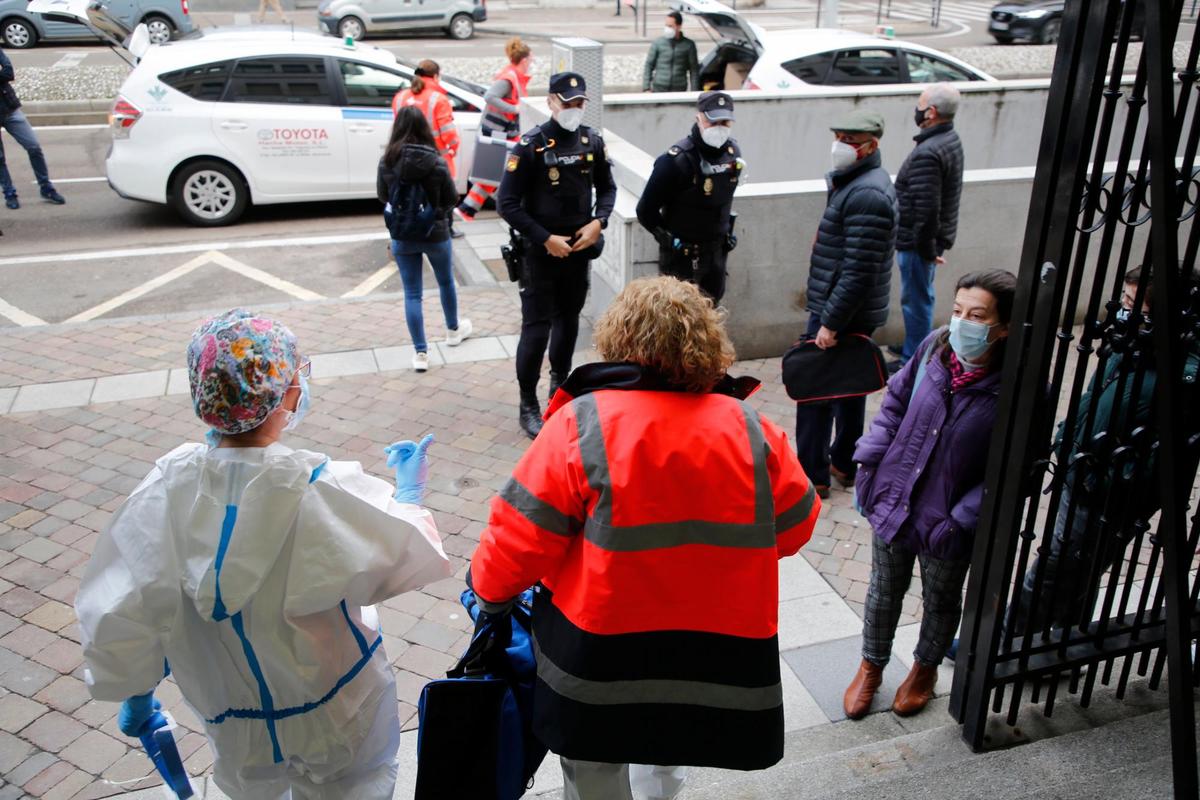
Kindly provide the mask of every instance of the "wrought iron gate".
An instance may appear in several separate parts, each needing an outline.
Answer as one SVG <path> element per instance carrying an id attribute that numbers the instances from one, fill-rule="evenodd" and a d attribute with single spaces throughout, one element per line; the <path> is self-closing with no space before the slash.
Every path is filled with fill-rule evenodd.
<path id="1" fill-rule="evenodd" d="M 1200 586 L 1194 567 L 1200 536 L 1196 477 L 1200 446 L 1200 291 L 1194 269 L 1200 234 L 1194 218 L 1200 195 L 1198 92 L 1200 27 L 1191 41 L 1175 42 L 1184 0 L 1067 0 L 1024 239 L 1001 401 L 987 476 L 988 489 L 977 534 L 951 703 L 969 744 L 981 749 L 988 715 L 1006 710 L 1011 725 L 1026 697 L 1052 713 L 1061 683 L 1086 706 L 1098 680 L 1122 696 L 1132 673 L 1149 676 L 1152 688 L 1168 673 L 1176 798 L 1198 797 L 1194 703 Z M 1126 58 L 1136 52 L 1135 37 L 1143 39 L 1135 77 L 1123 77 Z"/>

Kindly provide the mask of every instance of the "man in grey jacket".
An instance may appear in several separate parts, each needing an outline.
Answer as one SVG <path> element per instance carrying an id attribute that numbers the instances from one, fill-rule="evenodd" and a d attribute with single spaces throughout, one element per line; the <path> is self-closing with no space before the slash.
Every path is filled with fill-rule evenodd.
<path id="1" fill-rule="evenodd" d="M 944 251 L 952 247 L 956 237 L 964 158 L 962 144 L 954 128 L 954 120 L 960 97 L 959 91 L 949 84 L 939 83 L 928 87 L 920 94 L 914 117 L 920 132 L 914 138 L 916 144 L 899 171 L 895 186 L 900 212 L 896 244 L 896 262 L 900 272 L 902 291 L 901 298 L 905 327 L 905 338 L 899 361 L 890 362 L 889 369 L 895 371 L 914 355 L 918 346 L 932 330 L 935 268 L 945 263 Z"/>
<path id="2" fill-rule="evenodd" d="M 813 244 L 807 288 L 807 308 L 810 313 L 807 334 L 821 350 L 836 347 L 841 339 L 856 333 L 867 335 L 886 323 L 890 302 L 890 279 L 897 215 L 895 191 L 887 171 L 882 166 L 878 143 L 884 132 L 883 116 L 871 110 L 854 110 L 831 124 L 834 137 L 831 155 L 832 171 L 827 174 L 828 201 Z M 796 431 L 797 456 L 820 498 L 829 497 L 831 475 L 847 488 L 854 484 L 856 465 L 853 460 L 855 444 L 863 433 L 865 421 L 865 396 L 797 406 Z M 831 443 L 835 421 L 838 430 Z"/>
<path id="3" fill-rule="evenodd" d="M 643 78 L 643 90 L 648 92 L 695 91 L 699 86 L 698 58 L 695 43 L 682 33 L 682 14 L 677 11 L 669 11 L 666 17 L 664 35 L 653 41 L 645 63 Z"/>

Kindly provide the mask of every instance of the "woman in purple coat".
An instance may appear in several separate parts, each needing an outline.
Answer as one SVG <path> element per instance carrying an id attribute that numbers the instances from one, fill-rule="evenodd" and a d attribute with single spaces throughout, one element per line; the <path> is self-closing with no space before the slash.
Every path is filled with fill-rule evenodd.
<path id="1" fill-rule="evenodd" d="M 865 610 L 861 667 L 843 696 L 846 716 L 858 720 L 868 712 L 891 653 L 902 602 L 911 581 L 915 561 L 920 563 L 924 610 L 912 669 L 896 693 L 892 711 L 903 716 L 920 712 L 931 698 L 939 666 L 956 632 L 962 612 L 962 594 L 984 489 L 983 483 L 999 393 L 1000 376 L 1016 284 L 1013 273 L 995 270 L 968 275 L 958 280 L 951 323 L 927 336 L 912 359 L 889 382 L 882 405 L 868 432 L 857 443 L 854 460 L 860 464 L 856 485 L 857 505 L 874 529 L 872 568 Z"/>

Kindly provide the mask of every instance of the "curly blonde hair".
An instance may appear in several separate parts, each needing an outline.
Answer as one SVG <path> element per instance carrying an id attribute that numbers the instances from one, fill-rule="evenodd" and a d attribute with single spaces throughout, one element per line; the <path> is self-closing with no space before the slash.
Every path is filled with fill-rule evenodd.
<path id="1" fill-rule="evenodd" d="M 594 332 L 594 344 L 605 361 L 628 361 L 654 368 L 673 383 L 695 392 L 707 392 L 722 378 L 735 359 L 735 352 L 724 328 L 722 317 L 707 297 L 695 286 L 672 277 L 663 276 L 634 280 L 622 291 L 600 318 Z"/>

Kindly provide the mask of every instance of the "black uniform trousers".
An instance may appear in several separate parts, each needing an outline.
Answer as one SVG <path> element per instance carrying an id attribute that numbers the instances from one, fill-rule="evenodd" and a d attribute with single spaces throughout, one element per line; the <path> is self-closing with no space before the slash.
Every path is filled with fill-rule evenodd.
<path id="1" fill-rule="evenodd" d="M 723 241 L 704 245 L 692 245 L 700 251 L 695 255 L 687 254 L 682 250 L 660 246 L 659 271 L 661 275 L 667 275 L 696 284 L 702 292 L 713 300 L 714 305 L 719 304 L 725 292 L 727 252 Z"/>
<path id="2" fill-rule="evenodd" d="M 796 445 L 797 457 L 810 481 L 817 486 L 830 486 L 830 464 L 853 478 L 858 467 L 853 460 L 856 442 L 864 434 L 866 397 L 854 397 L 796 406 Z M 821 327 L 820 315 L 811 314 L 806 335 L 814 338 Z M 852 328 L 839 332 L 839 336 L 855 333 L 870 334 L 874 329 Z M 830 441 L 836 425 L 836 433 Z"/>
<path id="3" fill-rule="evenodd" d="M 522 322 L 516 357 L 516 374 L 522 395 L 535 395 L 543 359 L 549 346 L 550 370 L 564 376 L 569 373 L 579 329 L 579 317 L 584 305 L 589 287 L 590 261 L 584 254 L 575 253 L 563 259 L 548 255 L 543 246 L 530 243 L 530 251 L 525 256 L 520 288 Z"/>

